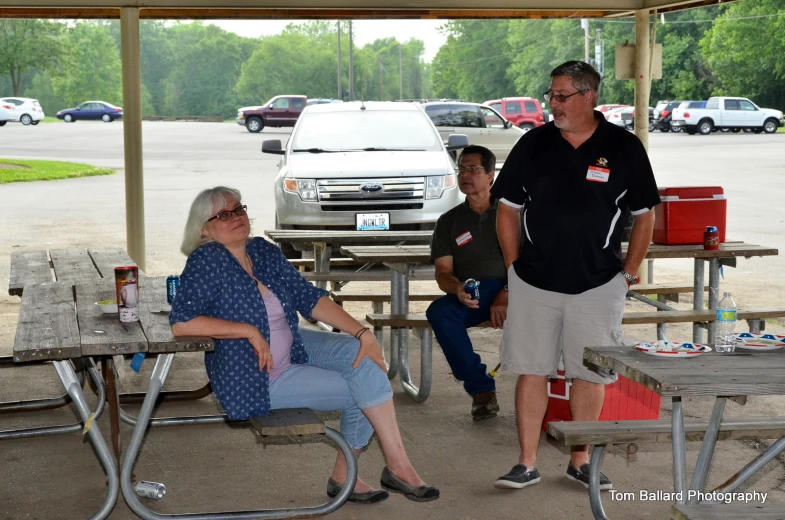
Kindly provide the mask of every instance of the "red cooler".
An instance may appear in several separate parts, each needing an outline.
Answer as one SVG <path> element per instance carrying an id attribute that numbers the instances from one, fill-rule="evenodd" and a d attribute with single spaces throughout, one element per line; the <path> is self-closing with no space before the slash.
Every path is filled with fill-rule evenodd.
<path id="1" fill-rule="evenodd" d="M 605 386 L 605 397 L 599 420 L 636 420 L 659 419 L 660 407 L 660 396 L 636 382 L 619 375 L 617 382 Z M 547 431 L 547 424 L 552 421 L 570 421 L 572 417 L 569 406 L 570 385 L 566 382 L 564 370 L 558 370 L 558 379 L 548 380 L 548 405 L 542 426 L 543 431 Z"/>
<path id="2" fill-rule="evenodd" d="M 663 202 L 655 207 L 655 224 L 652 242 L 660 244 L 704 244 L 704 232 L 707 226 L 717 226 L 719 233 L 720 244 L 726 241 L 726 216 L 727 202 L 725 198 L 723 188 L 718 186 L 706 186 L 704 187 L 687 187 L 659 188 L 659 194 Z"/>

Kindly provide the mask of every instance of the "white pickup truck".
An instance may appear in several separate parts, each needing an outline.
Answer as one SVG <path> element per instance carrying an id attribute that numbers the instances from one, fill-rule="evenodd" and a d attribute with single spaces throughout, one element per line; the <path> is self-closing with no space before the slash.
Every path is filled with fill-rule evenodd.
<path id="1" fill-rule="evenodd" d="M 709 134 L 716 130 L 728 129 L 734 132 L 738 132 L 743 129 L 749 129 L 756 133 L 775 133 L 780 126 L 785 126 L 785 119 L 781 111 L 770 109 L 760 108 L 748 99 L 736 97 L 711 97 L 706 103 L 705 108 L 690 108 L 673 115 L 672 126 L 684 129 L 686 133 L 692 135 L 698 132 L 703 135 Z"/>

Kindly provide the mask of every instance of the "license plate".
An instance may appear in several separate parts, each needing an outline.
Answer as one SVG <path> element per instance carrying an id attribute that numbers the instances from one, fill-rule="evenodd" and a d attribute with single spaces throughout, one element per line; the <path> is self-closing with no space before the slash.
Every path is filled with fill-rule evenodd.
<path id="1" fill-rule="evenodd" d="M 356 214 L 356 229 L 360 231 L 368 231 L 389 230 L 389 225 L 390 221 L 389 217 L 389 213 L 380 213 L 376 214 Z"/>

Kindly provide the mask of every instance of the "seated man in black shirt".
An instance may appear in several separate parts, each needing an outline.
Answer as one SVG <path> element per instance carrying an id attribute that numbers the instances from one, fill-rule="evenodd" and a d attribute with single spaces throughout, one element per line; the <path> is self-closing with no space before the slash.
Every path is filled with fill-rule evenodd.
<path id="1" fill-rule="evenodd" d="M 490 319 L 495 328 L 502 328 L 506 318 L 507 296 L 505 263 L 496 233 L 496 215 L 498 203 L 489 193 L 494 179 L 496 158 L 489 149 L 479 146 L 468 146 L 463 150 L 459 159 L 459 188 L 466 196 L 465 201 L 438 218 L 432 239 L 431 260 L 435 263 L 437 284 L 447 295 L 433 302 L 425 313 L 455 377 L 464 383 L 464 388 L 473 398 L 471 414 L 474 421 L 495 417 L 499 409 L 496 396 L 494 379 L 489 375 L 479 355 L 475 352 L 466 330 Z M 479 281 L 479 301 L 473 300 L 464 288 L 465 281 L 470 278 Z"/>

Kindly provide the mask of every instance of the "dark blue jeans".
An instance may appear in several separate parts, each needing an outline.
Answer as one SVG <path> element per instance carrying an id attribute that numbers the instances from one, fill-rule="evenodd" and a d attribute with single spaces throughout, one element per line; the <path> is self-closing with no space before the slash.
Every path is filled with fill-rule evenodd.
<path id="1" fill-rule="evenodd" d="M 490 307 L 495 297 L 503 288 L 507 281 L 503 280 L 480 280 L 480 305 L 478 309 L 467 308 L 453 295 L 446 295 L 434 301 L 427 309 L 426 316 L 432 327 L 435 336 L 443 351 L 455 378 L 464 383 L 464 389 L 472 396 L 489 391 L 495 391 L 495 380 L 488 375 L 486 365 L 482 363 L 480 356 L 474 352 L 472 344 L 467 332 L 468 329 L 490 319 Z"/>

